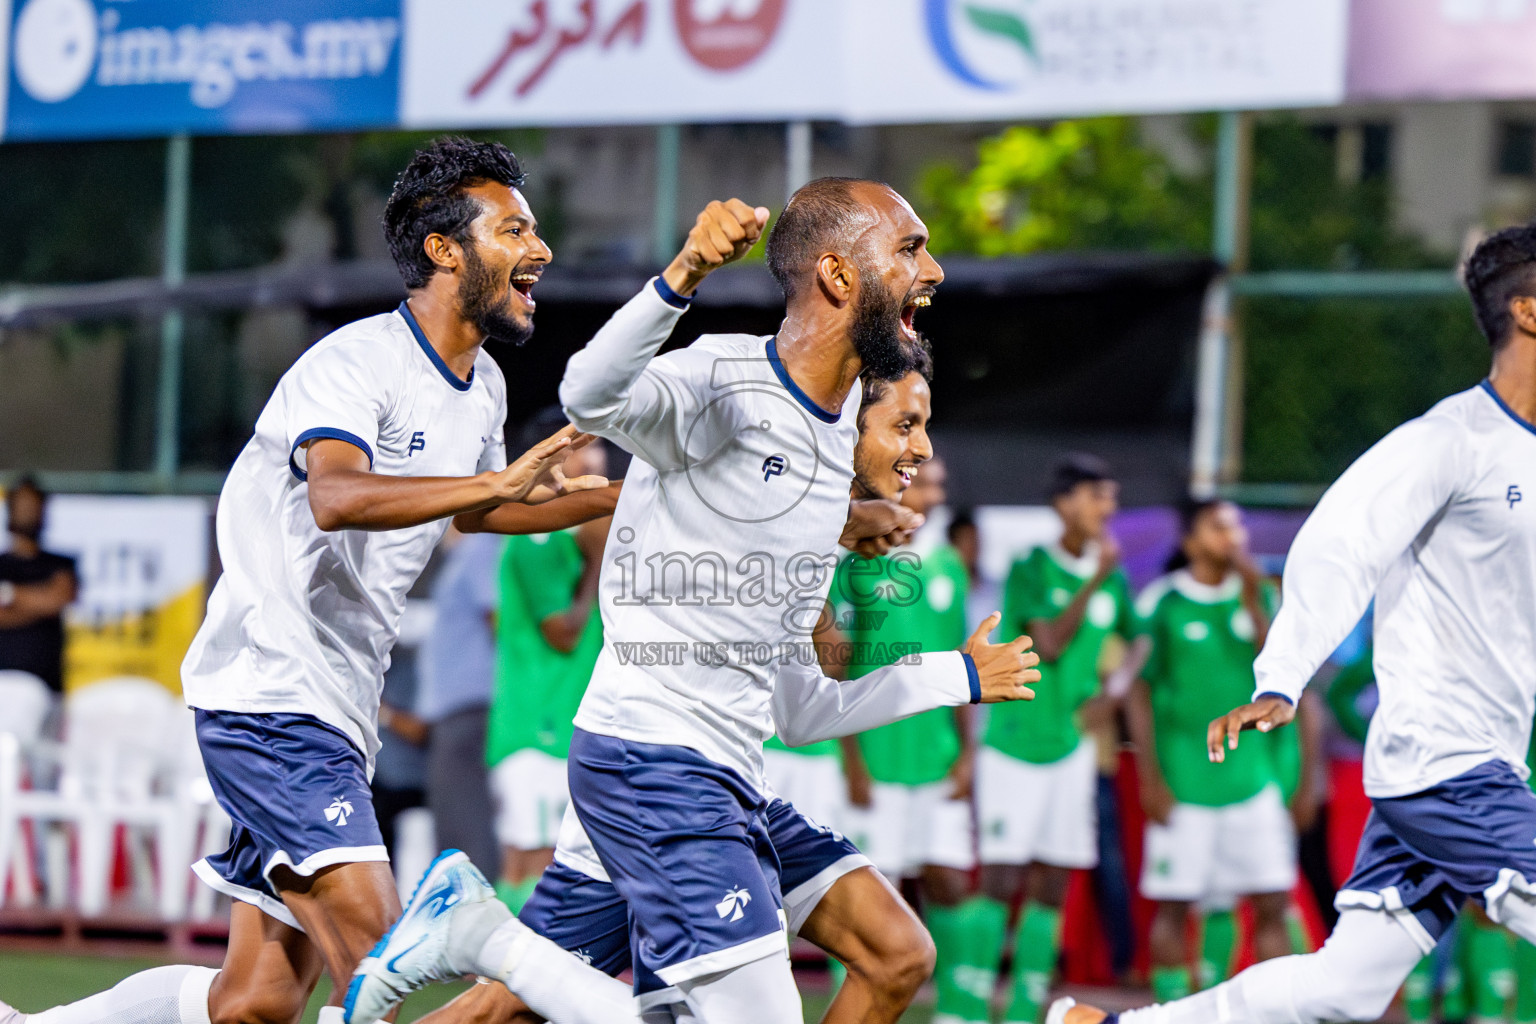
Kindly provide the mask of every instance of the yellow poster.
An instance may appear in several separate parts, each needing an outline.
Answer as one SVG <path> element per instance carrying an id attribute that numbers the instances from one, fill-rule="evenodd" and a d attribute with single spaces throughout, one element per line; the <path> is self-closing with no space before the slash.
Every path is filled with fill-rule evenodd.
<path id="1" fill-rule="evenodd" d="M 67 691 L 107 678 L 127 675 L 152 679 L 180 693 L 180 665 L 205 612 L 211 503 L 200 498 L 60 495 L 50 501 L 44 548 L 74 557 L 80 579 L 80 596 L 67 612 L 64 683 Z"/>

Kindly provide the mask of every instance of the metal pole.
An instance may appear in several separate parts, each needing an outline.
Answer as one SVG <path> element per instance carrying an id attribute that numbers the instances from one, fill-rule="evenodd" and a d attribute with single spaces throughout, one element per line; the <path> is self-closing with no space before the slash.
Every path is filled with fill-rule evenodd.
<path id="1" fill-rule="evenodd" d="M 1230 275 L 1246 270 L 1249 187 L 1249 123 L 1246 113 L 1224 111 L 1220 116 L 1215 169 L 1215 196 L 1213 252 L 1224 268 L 1210 286 L 1205 301 L 1198 351 L 1196 407 L 1192 444 L 1190 490 L 1196 497 L 1207 497 L 1236 472 L 1241 418 L 1241 363 L 1232 312 Z"/>
<path id="2" fill-rule="evenodd" d="M 162 315 L 157 420 L 155 474 L 165 489 L 172 485 L 179 470 L 179 420 L 184 329 L 183 311 L 174 307 Z M 191 141 L 187 135 L 179 134 L 167 139 L 165 179 L 162 280 L 169 289 L 179 286 L 185 280 L 190 176 Z"/>
<path id="3" fill-rule="evenodd" d="M 681 141 L 681 127 L 675 123 L 657 126 L 656 141 L 656 188 L 654 202 L 652 253 L 654 262 L 661 266 L 668 263 L 676 253 L 677 230 L 678 189 Z"/>
<path id="4" fill-rule="evenodd" d="M 786 124 L 786 202 L 802 186 L 812 179 L 812 164 L 813 142 L 812 127 L 810 121 L 794 121 Z"/>

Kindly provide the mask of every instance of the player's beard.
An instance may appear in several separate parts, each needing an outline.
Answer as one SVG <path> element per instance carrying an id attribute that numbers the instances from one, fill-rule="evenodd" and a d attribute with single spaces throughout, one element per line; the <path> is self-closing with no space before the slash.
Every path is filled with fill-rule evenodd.
<path id="1" fill-rule="evenodd" d="M 902 313 L 906 304 L 906 295 L 899 296 L 884 288 L 872 269 L 861 261 L 856 264 L 862 286 L 850 331 L 851 341 L 862 362 L 862 372 L 880 380 L 895 382 L 902 379 L 916 367 L 918 342 L 907 335 L 902 326 Z"/>
<path id="2" fill-rule="evenodd" d="M 498 278 L 480 257 L 473 244 L 464 246 L 465 266 L 460 285 L 460 302 L 463 317 L 470 322 L 489 340 L 495 340 L 514 346 L 521 346 L 531 337 L 534 327 L 531 317 L 518 318 L 508 313 L 507 308 L 512 288 L 510 280 Z"/>

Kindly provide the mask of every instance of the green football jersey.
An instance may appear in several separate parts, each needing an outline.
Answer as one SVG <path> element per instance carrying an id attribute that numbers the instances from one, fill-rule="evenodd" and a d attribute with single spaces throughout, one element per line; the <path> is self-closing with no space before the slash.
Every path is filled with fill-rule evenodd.
<path id="1" fill-rule="evenodd" d="M 1181 570 L 1158 579 L 1144 591 L 1138 604 L 1151 650 L 1142 674 L 1150 689 L 1158 761 L 1170 789 L 1178 802 L 1206 806 L 1226 806 L 1251 798 L 1272 782 L 1278 782 L 1275 748 L 1267 743 L 1245 741 L 1220 764 L 1209 762 L 1206 743 L 1209 722 L 1252 699 L 1254 687 L 1254 621 L 1241 602 L 1241 579 L 1234 572 L 1220 586 L 1201 585 L 1188 571 Z M 1277 602 L 1274 588 L 1265 583 L 1262 599 L 1271 615 Z"/>
<path id="2" fill-rule="evenodd" d="M 497 628 L 497 659 L 494 690 L 487 735 L 487 762 L 493 765 L 516 751 L 532 748 L 564 759 L 568 754 L 573 731 L 573 719 L 602 647 L 601 617 L 595 606 L 573 652 L 559 653 L 545 641 L 538 625 L 548 617 L 571 607 L 584 563 L 572 530 L 552 534 L 509 537 L 500 565 L 500 597 Z"/>
<path id="3" fill-rule="evenodd" d="M 837 567 L 831 591 L 832 606 L 838 623 L 849 642 L 848 678 L 856 678 L 890 664 L 925 653 L 960 649 L 968 637 L 964 604 L 970 579 L 957 551 L 946 544 L 923 554 L 907 548 L 875 559 L 846 556 Z M 915 785 L 944 780 L 963 749 L 955 723 L 953 708 L 939 708 L 859 735 L 859 747 L 874 781 Z"/>
<path id="4" fill-rule="evenodd" d="M 1034 701 L 998 704 L 989 708 L 985 744 L 1018 759 L 1037 764 L 1053 763 L 1071 754 L 1081 742 L 1076 711 L 1101 690 L 1098 663 L 1103 642 L 1112 632 L 1128 640 L 1136 634 L 1134 607 L 1127 578 L 1118 568 L 1089 600 L 1081 626 L 1058 659 L 1038 665 L 1041 676 Z M 1075 558 L 1057 544 L 1035 547 L 1026 557 L 1013 563 L 1005 584 L 1001 622 L 995 641 L 1010 640 L 1028 632 L 1031 621 L 1056 619 L 1097 571 L 1097 557 Z"/>

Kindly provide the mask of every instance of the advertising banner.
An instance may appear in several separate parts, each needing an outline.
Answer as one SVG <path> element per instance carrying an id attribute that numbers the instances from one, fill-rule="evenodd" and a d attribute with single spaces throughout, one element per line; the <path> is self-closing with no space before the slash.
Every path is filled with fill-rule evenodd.
<path id="1" fill-rule="evenodd" d="M 57 495 L 49 501 L 42 548 L 75 558 L 80 585 L 78 600 L 66 612 L 64 683 L 66 691 L 117 675 L 151 678 L 180 693 L 180 664 L 204 616 L 208 574 L 210 505 L 201 498 L 74 495 Z"/>
<path id="2" fill-rule="evenodd" d="M 1531 58 L 1536 41 L 1536 0 L 1354 0 L 1351 10 L 1347 92 L 1351 100 L 1417 100 L 1508 99 L 1536 97 L 1536 61 Z"/>
<path id="3" fill-rule="evenodd" d="M 839 38 L 844 4 L 811 0 L 458 0 L 447 18 L 441 0 L 405 0 L 406 48 L 401 120 L 410 127 L 554 125 L 839 118 L 844 54 Z"/>
<path id="4" fill-rule="evenodd" d="M 846 120 L 903 123 L 1170 111 L 1293 107 L 1336 104 L 1343 96 L 1346 0 L 849 0 L 854 27 L 846 43 L 852 48 Z"/>
<path id="5" fill-rule="evenodd" d="M 6 138 L 13 140 L 162 135 L 303 132 L 393 125 L 397 119 L 401 41 L 400 0 L 143 0 L 11 0 Z"/>

